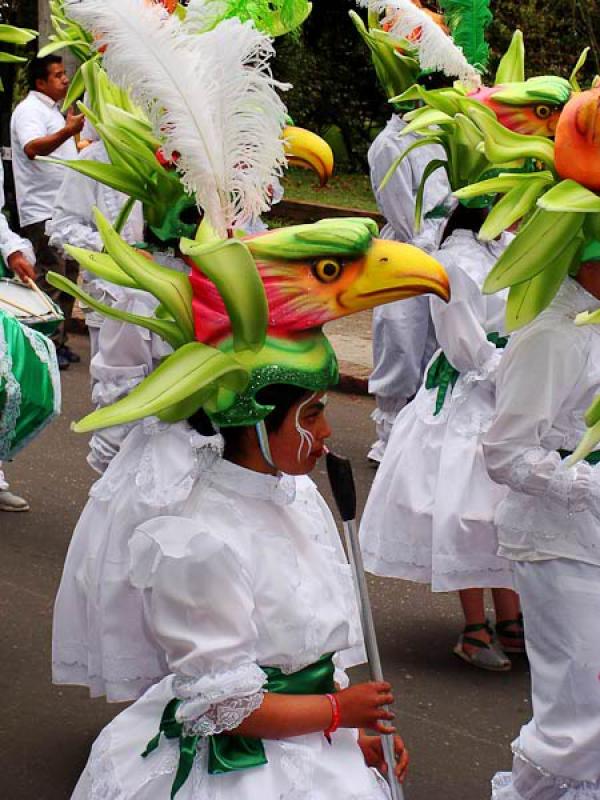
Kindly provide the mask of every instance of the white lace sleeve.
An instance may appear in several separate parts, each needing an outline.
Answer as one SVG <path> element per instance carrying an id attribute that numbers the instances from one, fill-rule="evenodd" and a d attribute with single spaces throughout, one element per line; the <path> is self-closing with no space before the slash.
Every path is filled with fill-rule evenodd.
<path id="1" fill-rule="evenodd" d="M 496 417 L 483 442 L 484 453 L 489 474 L 494 481 L 509 486 L 513 491 L 544 498 L 571 511 L 593 510 L 594 496 L 599 494 L 595 470 L 585 462 L 568 469 L 557 451 L 544 448 L 542 442 L 552 426 L 585 364 L 585 360 L 575 340 L 562 330 L 538 329 L 521 333 L 507 350 L 499 368 L 497 382 Z"/>
<path id="2" fill-rule="evenodd" d="M 210 736 L 237 728 L 251 713 L 260 707 L 264 694 L 264 685 L 267 679 L 266 673 L 254 663 L 245 663 L 232 670 L 222 672 L 214 677 L 204 676 L 197 680 L 178 676 L 173 680 L 174 695 L 182 701 L 177 710 L 177 720 L 183 723 L 186 735 Z"/>
<path id="3" fill-rule="evenodd" d="M 175 675 L 173 685 L 175 696 L 182 700 L 177 713 L 187 732 L 206 736 L 234 729 L 262 703 L 267 676 L 256 662 L 257 629 L 253 618 L 254 602 L 251 578 L 239 556 L 217 536 L 199 530 L 197 521 L 177 517 L 159 517 L 139 527 L 131 541 L 131 579 L 134 585 L 151 591 L 150 625 L 157 640 L 164 650 L 170 668 Z"/>
<path id="4" fill-rule="evenodd" d="M 594 493 L 598 494 L 594 469 L 588 464 L 584 462 L 568 469 L 558 453 L 538 447 L 529 449 L 517 455 L 511 461 L 506 471 L 496 470 L 493 475 L 494 479 L 509 486 L 515 491 L 531 495 L 544 497 L 572 512 L 593 510 L 590 502 Z"/>

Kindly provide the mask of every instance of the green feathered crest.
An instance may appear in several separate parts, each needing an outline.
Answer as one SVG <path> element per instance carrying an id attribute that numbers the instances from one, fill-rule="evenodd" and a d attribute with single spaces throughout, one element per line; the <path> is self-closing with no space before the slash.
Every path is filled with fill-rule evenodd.
<path id="1" fill-rule="evenodd" d="M 443 12 L 445 21 L 455 44 L 461 48 L 469 63 L 482 72 L 486 71 L 489 63 L 490 50 L 486 38 L 486 30 L 493 20 L 490 8 L 490 0 L 440 0 L 439 4 Z"/>

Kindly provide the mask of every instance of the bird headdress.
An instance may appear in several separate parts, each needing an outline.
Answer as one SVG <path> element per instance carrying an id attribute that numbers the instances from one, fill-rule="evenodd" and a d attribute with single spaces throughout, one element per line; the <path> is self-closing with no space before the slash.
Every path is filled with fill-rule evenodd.
<path id="1" fill-rule="evenodd" d="M 364 219 L 334 220 L 277 230 L 241 239 L 231 235 L 236 222 L 265 208 L 268 183 L 286 162 L 281 133 L 287 115 L 268 67 L 272 46 L 269 38 L 238 18 L 225 19 L 203 35 L 190 34 L 176 17 L 167 18 L 136 0 L 81 0 L 70 12 L 96 33 L 100 43 L 107 43 L 103 61 L 110 79 L 127 90 L 150 119 L 165 154 L 177 153 L 176 166 L 205 215 L 195 238 L 182 240 L 180 247 L 192 269 L 191 278 L 158 265 L 126 244 L 99 213 L 96 220 L 106 248 L 102 254 L 68 248 L 84 267 L 117 284 L 144 289 L 156 296 L 160 304 L 154 318 L 139 317 L 102 306 L 57 275 L 51 281 L 108 315 L 144 326 L 165 338 L 175 349 L 143 383 L 115 405 L 94 412 L 75 427 L 82 431 L 156 415 L 166 421 L 182 420 L 203 408 L 218 425 L 246 425 L 260 422 L 271 410 L 256 403 L 256 393 L 269 383 L 290 383 L 314 391 L 327 388 L 337 379 L 337 363 L 331 346 L 321 329 L 325 322 L 381 303 L 430 292 L 449 298 L 448 279 L 439 263 L 414 247 L 376 240 L 376 224 Z"/>

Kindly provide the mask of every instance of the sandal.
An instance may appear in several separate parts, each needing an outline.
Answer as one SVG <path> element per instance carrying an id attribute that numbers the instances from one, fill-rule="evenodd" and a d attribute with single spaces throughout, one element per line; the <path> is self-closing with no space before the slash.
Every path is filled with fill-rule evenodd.
<path id="1" fill-rule="evenodd" d="M 500 622 L 496 622 L 495 629 L 497 637 L 505 641 L 510 639 L 514 644 L 502 644 L 503 651 L 507 653 L 518 654 L 526 653 L 524 633 L 523 616 L 521 613 L 518 618 L 513 620 L 504 620 Z M 520 629 L 517 631 L 510 629 L 515 625 Z"/>
<path id="2" fill-rule="evenodd" d="M 493 632 L 488 622 L 466 625 L 453 651 L 455 655 L 471 665 L 485 670 L 502 672 L 510 670 L 512 666 L 511 662 L 506 656 L 498 643 L 494 641 Z M 479 639 L 466 635 L 484 630 L 488 630 L 492 640 L 489 644 Z M 464 648 L 464 643 L 478 649 L 474 653 L 468 653 Z"/>

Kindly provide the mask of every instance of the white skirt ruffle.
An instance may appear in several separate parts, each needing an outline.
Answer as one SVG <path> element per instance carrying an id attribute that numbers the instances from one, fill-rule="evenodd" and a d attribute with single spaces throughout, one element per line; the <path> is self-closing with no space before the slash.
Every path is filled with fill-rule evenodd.
<path id="1" fill-rule="evenodd" d="M 388 800 L 389 796 L 385 783 L 376 772 L 367 767 L 357 742 L 357 732 L 351 729 L 341 729 L 332 735 L 332 745 L 328 744 L 322 732 L 288 739 L 263 741 L 268 764 L 221 775 L 209 775 L 207 769 L 208 748 L 206 743 L 200 744 L 190 775 L 177 794 L 177 800 L 242 800 L 258 798 L 262 800 L 336 800 Z M 168 800 L 179 760 L 179 742 L 162 736 L 158 748 L 144 759 L 141 755 L 150 740 L 156 735 L 164 708 L 174 695 L 171 688 L 172 677 L 168 677 L 152 688 L 138 701 L 116 717 L 102 732 L 93 746 L 88 762 L 72 796 L 72 800 Z"/>
<path id="2" fill-rule="evenodd" d="M 366 567 L 373 574 L 432 584 L 432 591 L 451 591 L 475 587 L 514 588 L 510 561 L 497 556 L 497 536 L 494 522 L 495 510 L 507 491 L 489 478 L 485 464 L 481 441 L 491 422 L 494 410 L 494 386 L 488 374 L 468 374 L 461 376 L 438 416 L 434 414 L 437 390 L 420 389 L 414 401 L 404 408 L 397 416 L 386 451 L 371 490 L 361 524 L 360 536 Z"/>

